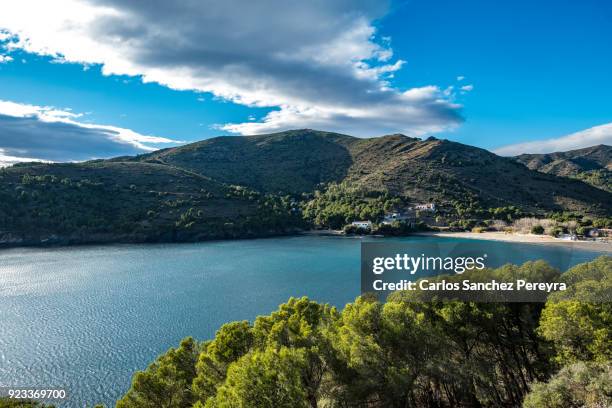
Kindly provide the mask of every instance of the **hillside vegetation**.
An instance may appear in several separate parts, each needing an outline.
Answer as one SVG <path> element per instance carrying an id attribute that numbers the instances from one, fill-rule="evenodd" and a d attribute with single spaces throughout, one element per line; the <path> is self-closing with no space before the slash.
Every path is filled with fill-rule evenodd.
<path id="1" fill-rule="evenodd" d="M 612 194 L 579 181 L 531 170 L 512 159 L 500 157 L 482 149 L 435 138 L 422 140 L 396 135 L 367 139 L 310 130 L 296 130 L 268 135 L 241 137 L 220 137 L 139 156 L 65 164 L 28 163 L 0 169 L 0 243 L 12 245 L 50 243 L 194 241 L 215 238 L 255 237 L 289 233 L 313 225 L 337 227 L 355 218 L 378 218 L 391 209 L 422 202 L 435 202 L 446 218 L 475 216 L 482 217 L 497 211 L 536 215 L 558 212 L 607 217 L 612 213 Z"/>
<path id="2" fill-rule="evenodd" d="M 251 237 L 285 233 L 302 226 L 302 219 L 291 211 L 291 202 L 285 197 L 262 194 L 243 187 L 226 185 L 189 171 L 169 166 L 149 163 L 131 162 L 96 161 L 79 164 L 36 164 L 12 167 L 0 170 L 0 239 L 7 244 L 129 242 L 190 241 L 217 238 Z"/>
<path id="3" fill-rule="evenodd" d="M 546 303 L 480 303 L 456 301 L 419 301 L 423 292 L 395 292 L 385 304 L 367 296 L 361 296 L 341 310 L 306 299 L 291 299 L 269 315 L 258 317 L 253 324 L 246 321 L 227 323 L 218 330 L 214 339 L 202 342 L 189 338 L 157 359 L 145 370 L 134 375 L 131 388 L 117 403 L 117 408 L 151 408 L 165 406 L 180 408 L 249 407 L 255 408 L 378 407 L 523 407 L 527 408 L 608 407 L 612 404 L 610 367 L 612 344 L 610 290 L 612 286 L 612 258 L 602 257 L 594 261 L 579 265 L 562 274 L 542 261 L 530 262 L 521 266 L 509 265 L 488 272 L 487 277 L 506 282 L 521 278 L 536 282 L 565 282 L 570 289 L 562 295 L 553 294 Z M 467 271 L 462 278 L 474 278 Z"/>
<path id="4" fill-rule="evenodd" d="M 587 212 L 610 211 L 610 196 L 581 183 L 531 171 L 511 159 L 498 156 L 485 150 L 453 142 L 431 138 L 424 141 L 402 135 L 392 135 L 368 139 L 361 139 L 345 135 L 307 130 L 297 130 L 268 135 L 241 137 L 220 137 L 176 148 L 167 149 L 137 158 L 142 161 L 167 164 L 187 169 L 223 182 L 244 185 L 257 190 L 295 194 L 311 193 L 323 184 L 345 181 L 351 186 L 366 192 L 385 192 L 406 197 L 416 202 L 436 201 L 444 203 L 456 200 L 463 202 L 475 201 L 486 207 L 499 207 L 515 205 L 529 211 L 562 210 Z"/>
<path id="5" fill-rule="evenodd" d="M 175 148 L 160 150 L 149 155 L 139 156 L 138 160 L 175 166 L 208 176 L 221 182 L 242 185 L 262 191 L 277 193 L 295 193 L 311 192 L 321 183 L 343 180 L 353 160 L 347 146 L 360 140 L 354 137 L 326 132 L 308 131 L 289 131 L 275 134 L 244 137 L 228 136 L 214 138 Z"/>
<path id="6" fill-rule="evenodd" d="M 612 193 L 612 147 L 605 145 L 592 146 L 592 147 L 564 152 L 560 152 L 547 154 L 524 154 L 516 157 L 516 160 L 524 164 L 531 169 L 559 176 L 575 178 Z"/>

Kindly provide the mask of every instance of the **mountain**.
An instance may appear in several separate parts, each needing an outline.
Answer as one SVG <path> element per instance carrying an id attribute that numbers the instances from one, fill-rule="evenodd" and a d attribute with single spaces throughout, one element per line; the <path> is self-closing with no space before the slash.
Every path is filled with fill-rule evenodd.
<path id="1" fill-rule="evenodd" d="M 369 213 L 359 207 L 355 214 L 380 214 L 387 201 L 408 203 L 435 202 L 447 215 L 462 216 L 457 207 L 476 209 L 514 206 L 526 213 L 541 214 L 551 211 L 569 211 L 597 216 L 609 216 L 612 212 L 612 194 L 579 181 L 531 170 L 514 159 L 501 157 L 482 149 L 435 138 L 422 140 L 396 134 L 377 138 L 363 139 L 341 134 L 303 129 L 267 135 L 240 137 L 219 137 L 143 155 L 77 163 L 52 164 L 28 163 L 0 169 L 0 243 L 24 244 L 53 243 L 190 241 L 214 238 L 254 237 L 290 233 L 307 225 L 300 212 L 300 206 L 335 184 L 348 191 L 357 192 L 364 206 L 380 205 Z M 350 207 L 359 205 L 352 197 L 335 197 Z"/>
<path id="2" fill-rule="evenodd" d="M 318 184 L 333 181 L 341 181 L 346 175 L 347 169 L 351 166 L 352 158 L 347 147 L 360 140 L 353 137 L 334 133 L 305 130 L 296 130 L 273 134 L 243 137 L 237 136 L 218 137 L 174 148 L 166 149 L 137 157 L 140 161 L 163 164 L 183 168 L 225 183 L 247 186 L 261 191 L 294 193 L 311 192 Z"/>
<path id="3" fill-rule="evenodd" d="M 601 144 L 596 146 L 564 152 L 560 152 L 545 154 L 523 154 L 516 157 L 516 160 L 533 170 L 564 177 L 575 178 L 612 193 L 612 146 L 605 145 Z"/>
<path id="4" fill-rule="evenodd" d="M 280 197 L 268 197 L 246 188 L 226 185 L 199 174 L 171 166 L 127 160 L 101 160 L 82 163 L 56 164 L 29 163 L 0 169 L 0 244 L 23 245 L 46 243 L 73 244 L 77 243 L 193 241 L 215 238 L 253 237 L 280 234 L 293 231 L 304 223 L 291 210 L 290 204 Z"/>
<path id="5" fill-rule="evenodd" d="M 478 201 L 482 206 L 497 207 L 513 205 L 532 212 L 555 210 L 604 213 L 610 209 L 610 195 L 579 182 L 532 171 L 511 159 L 498 156 L 486 150 L 462 144 L 433 138 L 422 140 L 398 134 L 366 139 L 333 133 L 302 129 L 267 135 L 240 137 L 219 137 L 138 157 L 141 161 L 180 167 L 225 183 L 243 185 L 256 190 L 295 194 L 310 193 L 323 183 L 343 182 L 367 192 L 387 191 L 392 194 L 406 197 L 416 202 L 435 201 L 443 203 L 451 200 Z"/>

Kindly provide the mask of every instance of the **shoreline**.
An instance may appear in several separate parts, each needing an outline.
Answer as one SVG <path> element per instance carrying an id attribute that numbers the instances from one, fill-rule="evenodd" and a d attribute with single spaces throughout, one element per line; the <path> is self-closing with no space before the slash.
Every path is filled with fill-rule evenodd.
<path id="1" fill-rule="evenodd" d="M 298 233 L 297 235 L 310 236 L 343 236 L 345 235 L 342 230 L 324 229 L 316 230 L 318 229 L 312 229 L 310 230 L 305 230 Z"/>
<path id="2" fill-rule="evenodd" d="M 612 253 L 612 242 L 592 241 L 578 241 L 564 240 L 545 235 L 523 234 L 496 232 L 484 232 L 480 233 L 470 232 L 440 232 L 432 231 L 430 232 L 419 232 L 412 235 L 418 236 L 426 236 L 452 238 L 460 238 L 480 240 L 496 241 L 533 244 L 548 245 L 567 245 L 576 247 L 585 250 L 590 250 L 600 252 L 605 252 Z"/>
<path id="3" fill-rule="evenodd" d="M 190 244 L 219 241 L 230 241 L 307 236 L 334 237 L 360 237 L 360 235 L 346 235 L 340 230 L 329 230 L 306 230 L 282 233 L 276 233 L 246 236 L 242 237 L 211 237 L 206 239 L 192 240 L 102 240 L 63 242 L 53 242 L 43 243 L 39 242 L 15 243 L 0 243 L 0 253 L 6 250 L 20 248 L 42 249 L 40 248 L 61 248 L 114 245 Z M 427 237 L 458 238 L 519 243 L 547 245 L 570 245 L 580 249 L 612 254 L 612 242 L 592 241 L 577 241 L 563 240 L 545 235 L 523 234 L 496 232 L 484 232 L 480 233 L 464 232 L 421 231 L 401 236 L 410 237 Z M 366 236 L 381 238 L 393 238 L 397 236 L 371 235 Z"/>

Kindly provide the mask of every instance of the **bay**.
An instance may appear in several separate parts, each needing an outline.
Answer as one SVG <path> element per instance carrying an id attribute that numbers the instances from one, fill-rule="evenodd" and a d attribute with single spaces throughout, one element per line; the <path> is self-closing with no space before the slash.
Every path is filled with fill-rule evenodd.
<path id="1" fill-rule="evenodd" d="M 252 320 L 258 315 L 270 313 L 290 297 L 308 296 L 312 299 L 342 307 L 359 295 L 360 277 L 360 238 L 301 236 L 266 239 L 159 245 L 118 245 L 51 248 L 19 248 L 0 251 L 0 386 L 62 388 L 67 390 L 70 399 L 57 406 L 82 407 L 86 404 L 105 403 L 110 407 L 129 387 L 132 374 L 146 367 L 157 356 L 178 343 L 183 337 L 192 336 L 199 340 L 210 339 L 223 323 L 236 320 Z M 520 263 L 541 258 L 563 270 L 572 265 L 594 259 L 599 253 L 566 247 L 487 241 L 479 241 L 485 250 L 504 253 L 508 262 Z M 449 240 L 462 241 L 454 238 L 409 237 L 384 239 L 393 242 Z"/>

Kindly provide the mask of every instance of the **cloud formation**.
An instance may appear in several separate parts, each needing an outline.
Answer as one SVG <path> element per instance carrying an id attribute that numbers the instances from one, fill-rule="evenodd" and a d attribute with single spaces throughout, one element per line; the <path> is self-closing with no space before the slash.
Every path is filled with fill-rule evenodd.
<path id="1" fill-rule="evenodd" d="M 0 15 L 0 26 L 10 38 L 9 49 L 22 49 L 32 53 L 51 56 L 60 61 L 102 65 L 102 73 L 141 76 L 144 82 L 156 82 L 174 89 L 209 92 L 220 98 L 244 105 L 275 108 L 261 120 L 219 125 L 221 129 L 244 134 L 261 133 L 298 127 L 309 127 L 348 132 L 358 135 L 374 135 L 391 132 L 400 132 L 416 136 L 457 126 L 462 120 L 459 105 L 435 86 L 404 90 L 394 87 L 390 81 L 394 73 L 404 67 L 404 61 L 394 59 L 389 38 L 377 38 L 374 22 L 388 11 L 389 3 L 376 0 L 300 1 L 266 0 L 250 2 L 234 1 L 96 0 L 60 0 L 52 2 L 29 0 L 6 0 Z"/>
<path id="2" fill-rule="evenodd" d="M 495 153 L 504 156 L 513 156 L 525 153 L 548 153 L 572 150 L 588 147 L 601 144 L 612 145 L 612 123 L 597 126 L 562 137 L 544 140 L 515 144 L 502 147 L 494 150 Z"/>
<path id="3" fill-rule="evenodd" d="M 0 167 L 24 161 L 79 161 L 97 158 L 136 154 L 156 150 L 160 144 L 179 143 L 170 139 L 159 137 L 142 135 L 131 130 L 114 126 L 100 125 L 79 122 L 78 120 L 82 115 L 65 110 L 0 100 Z"/>

